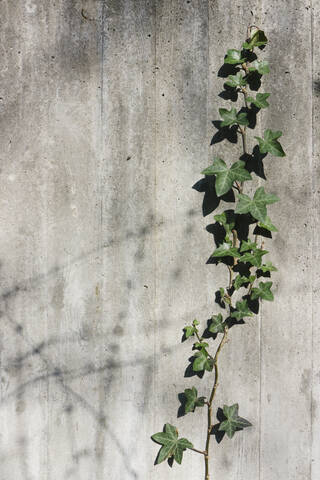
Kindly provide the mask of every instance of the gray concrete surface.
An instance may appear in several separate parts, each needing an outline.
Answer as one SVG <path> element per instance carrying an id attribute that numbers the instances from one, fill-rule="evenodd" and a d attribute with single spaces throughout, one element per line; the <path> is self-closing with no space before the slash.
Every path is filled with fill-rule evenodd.
<path id="1" fill-rule="evenodd" d="M 206 382 L 182 377 L 191 346 L 180 342 L 182 327 L 195 317 L 204 320 L 215 311 L 214 290 L 226 281 L 226 271 L 204 263 L 213 250 L 213 240 L 204 227 L 212 222 L 212 215 L 202 218 L 202 195 L 192 188 L 214 153 L 237 156 L 241 146 L 222 143 L 209 147 L 219 107 L 226 105 L 218 95 L 224 82 L 216 76 L 226 49 L 239 46 L 250 22 L 260 25 L 271 39 L 264 55 L 273 68 L 263 87 L 272 94 L 270 109 L 259 117 L 258 132 L 268 127 L 284 130 L 285 159 L 268 158 L 265 162 L 268 190 L 280 195 L 281 203 L 269 209 L 280 232 L 266 246 L 280 271 L 275 275 L 276 301 L 263 304 L 259 317 L 232 331 L 231 340 L 221 355 L 222 371 L 216 406 L 239 402 L 241 414 L 252 421 L 254 427 L 212 448 L 214 479 L 251 480 L 318 480 L 320 476 L 320 421 L 319 232 L 320 76 L 318 47 L 320 40 L 320 0 L 135 0 L 0 0 L 0 17 L 1 221 L 0 424 L 0 480 L 128 480 L 203 479 L 202 458 L 190 451 L 181 466 L 152 466 L 158 448 L 148 438 L 168 421 L 199 448 L 204 446 L 205 420 L 203 411 L 177 419 L 177 394 L 193 384 L 205 391 Z"/>

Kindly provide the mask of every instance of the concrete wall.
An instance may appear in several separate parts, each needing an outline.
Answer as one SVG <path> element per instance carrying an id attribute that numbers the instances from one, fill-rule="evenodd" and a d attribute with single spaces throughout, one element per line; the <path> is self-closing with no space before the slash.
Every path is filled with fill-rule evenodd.
<path id="1" fill-rule="evenodd" d="M 181 328 L 195 317 L 204 320 L 217 311 L 213 292 L 226 281 L 225 269 L 204 264 L 214 248 L 212 236 L 204 228 L 213 221 L 212 215 L 202 218 L 203 194 L 191 189 L 215 152 L 236 158 L 241 146 L 223 142 L 210 147 L 219 108 L 226 103 L 218 96 L 224 82 L 216 77 L 226 49 L 240 46 L 249 22 L 263 27 L 271 41 L 264 54 L 273 69 L 264 82 L 264 90 L 272 92 L 270 109 L 259 116 L 258 133 L 265 128 L 282 129 L 286 158 L 268 157 L 265 162 L 268 190 L 280 195 L 281 203 L 269 208 L 280 232 L 266 246 L 279 270 L 275 277 L 276 301 L 264 303 L 258 317 L 231 331 L 231 339 L 221 355 L 222 371 L 216 406 L 240 402 L 240 413 L 252 421 L 254 427 L 212 446 L 214 479 L 242 480 L 318 480 L 320 476 L 320 329 L 318 320 L 319 300 L 319 182 L 320 0 L 306 0 L 1 0 L 0 128 L 1 144 L 1 326 L 0 480 L 118 480 L 203 479 L 202 457 L 189 451 L 181 467 L 152 466 L 158 447 L 148 438 L 168 421 L 199 448 L 204 448 L 205 416 L 203 411 L 177 419 L 178 393 L 195 384 L 205 391 L 208 379 L 183 378 L 191 344 L 180 344 Z M 256 177 L 255 186 L 263 183 Z"/>

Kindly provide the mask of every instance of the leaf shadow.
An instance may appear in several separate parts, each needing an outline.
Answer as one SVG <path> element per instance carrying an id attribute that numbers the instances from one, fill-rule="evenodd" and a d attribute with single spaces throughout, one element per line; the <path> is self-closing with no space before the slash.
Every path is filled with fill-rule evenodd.
<path id="1" fill-rule="evenodd" d="M 237 65 L 225 64 L 226 63 L 222 64 L 218 71 L 218 72 L 217 76 L 221 78 L 225 78 L 229 76 L 230 75 L 236 75 L 236 73 L 240 71 L 240 69 Z"/>
<path id="2" fill-rule="evenodd" d="M 182 392 L 178 394 L 178 399 L 180 402 L 180 404 L 178 408 L 177 414 L 177 418 L 179 418 L 186 415 L 185 409 L 186 403 L 187 400 L 185 395 L 184 392 Z"/>
<path id="3" fill-rule="evenodd" d="M 233 191 L 231 190 L 223 196 L 218 197 L 215 190 L 215 176 L 213 175 L 211 176 L 206 176 L 195 183 L 192 188 L 200 193 L 204 193 L 203 201 L 202 206 L 202 212 L 204 217 L 212 213 L 219 205 L 221 200 L 225 201 L 230 203 L 235 201 L 235 197 Z"/>
<path id="4" fill-rule="evenodd" d="M 244 298 L 243 299 L 247 300 L 247 303 L 249 308 L 253 313 L 257 315 L 259 312 L 259 299 L 252 300 L 251 296 L 247 295 L 246 295 L 242 297 Z"/>
<path id="5" fill-rule="evenodd" d="M 258 91 L 261 86 L 261 81 L 262 75 L 257 72 L 258 71 L 252 71 L 247 77 L 247 82 L 249 86 L 252 91 Z"/>
<path id="6" fill-rule="evenodd" d="M 223 87 L 224 87 L 224 90 L 219 93 L 218 96 L 223 99 L 225 100 L 229 100 L 233 102 L 236 102 L 238 99 L 238 92 L 235 88 L 230 86 L 225 83 Z"/>
<path id="7" fill-rule="evenodd" d="M 254 235 L 258 235 L 263 236 L 263 237 L 272 239 L 272 233 L 268 230 L 264 228 L 260 227 L 257 224 L 253 232 Z"/>
<path id="8" fill-rule="evenodd" d="M 210 143 L 210 146 L 221 142 L 225 140 L 227 140 L 231 143 L 235 144 L 238 142 L 237 125 L 229 126 L 221 126 L 222 122 L 222 120 L 213 120 L 212 122 L 213 126 L 217 129 L 217 131 L 213 136 Z"/>
<path id="9" fill-rule="evenodd" d="M 263 161 L 267 154 L 262 154 L 259 149 L 258 145 L 255 145 L 251 154 L 247 153 L 242 155 L 239 159 L 245 162 L 245 167 L 248 171 L 250 173 L 254 173 L 259 177 L 265 180 L 266 180 Z"/>
<path id="10" fill-rule="evenodd" d="M 224 228 L 220 223 L 216 222 L 214 224 L 210 224 L 206 226 L 206 229 L 208 233 L 212 234 L 215 243 L 217 247 L 222 244 L 225 238 L 226 233 Z"/>
<path id="11" fill-rule="evenodd" d="M 218 421 L 212 428 L 210 434 L 214 436 L 216 441 L 218 444 L 221 443 L 221 442 L 225 435 L 225 431 L 219 431 L 219 428 L 221 424 L 226 418 L 224 415 L 222 408 L 219 407 L 217 411 L 216 417 Z"/>

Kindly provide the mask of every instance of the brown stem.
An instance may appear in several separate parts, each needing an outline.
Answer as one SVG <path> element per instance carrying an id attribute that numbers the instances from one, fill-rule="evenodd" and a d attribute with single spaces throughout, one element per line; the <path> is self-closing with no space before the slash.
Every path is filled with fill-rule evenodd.
<path id="1" fill-rule="evenodd" d="M 232 267 L 228 265 L 227 268 L 228 266 L 229 274 L 229 287 L 227 288 L 231 289 L 232 285 L 233 275 L 233 271 Z"/>
<path id="2" fill-rule="evenodd" d="M 211 433 L 213 425 L 212 418 L 212 406 L 215 396 L 216 391 L 218 386 L 219 375 L 218 364 L 218 357 L 223 345 L 227 342 L 228 328 L 226 325 L 222 339 L 217 349 L 216 353 L 214 357 L 214 368 L 215 374 L 214 383 L 211 391 L 210 398 L 207 404 L 208 408 L 207 416 L 208 422 L 207 436 L 206 440 L 205 455 L 205 480 L 210 480 L 209 469 L 209 449 L 210 445 Z"/>
<path id="3" fill-rule="evenodd" d="M 233 247 L 236 247 L 237 246 L 237 242 L 238 238 L 237 235 L 237 231 L 233 229 L 232 231 L 233 237 Z"/>
<path id="4" fill-rule="evenodd" d="M 201 450 L 199 450 L 193 447 L 191 449 L 189 446 L 189 449 L 200 454 L 205 455 L 206 455 L 206 452 Z"/>

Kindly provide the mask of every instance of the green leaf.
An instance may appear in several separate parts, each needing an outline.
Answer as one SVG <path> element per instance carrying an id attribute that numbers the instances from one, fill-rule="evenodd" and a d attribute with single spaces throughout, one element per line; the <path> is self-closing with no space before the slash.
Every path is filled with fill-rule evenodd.
<path id="1" fill-rule="evenodd" d="M 256 60 L 252 62 L 250 67 L 248 68 L 249 72 L 258 71 L 259 74 L 262 75 L 269 73 L 270 71 L 269 65 L 267 61 L 263 60 Z"/>
<path id="2" fill-rule="evenodd" d="M 195 343 L 194 344 L 194 348 L 198 349 L 198 348 L 200 349 L 209 347 L 209 344 L 205 342 L 197 342 Z"/>
<path id="3" fill-rule="evenodd" d="M 224 405 L 223 409 L 223 413 L 226 419 L 221 423 L 219 427 L 219 431 L 225 431 L 229 438 L 233 437 L 235 432 L 243 429 L 252 425 L 250 422 L 243 418 L 238 416 L 239 404 L 235 404 L 231 406 Z"/>
<path id="4" fill-rule="evenodd" d="M 273 283 L 271 282 L 260 282 L 258 288 L 253 288 L 251 294 L 251 295 L 252 300 L 259 298 L 270 301 L 273 301 L 274 299 L 273 293 L 270 290 Z"/>
<path id="5" fill-rule="evenodd" d="M 280 143 L 277 139 L 282 136 L 282 131 L 274 131 L 267 129 L 264 133 L 264 138 L 258 137 L 253 137 L 258 140 L 259 144 L 259 149 L 262 154 L 266 153 L 270 153 L 275 156 L 282 157 L 286 155 Z"/>
<path id="6" fill-rule="evenodd" d="M 243 48 L 247 50 L 251 50 L 255 47 L 259 47 L 267 44 L 268 41 L 264 31 L 257 29 L 253 30 L 248 41 L 243 44 Z"/>
<path id="7" fill-rule="evenodd" d="M 267 216 L 264 222 L 259 222 L 258 225 L 261 228 L 263 228 L 269 231 L 278 231 L 277 227 L 274 226 L 271 222 L 270 218 Z"/>
<path id="8" fill-rule="evenodd" d="M 202 397 L 198 398 L 198 393 L 196 388 L 192 387 L 191 389 L 186 389 L 184 390 L 184 394 L 186 399 L 185 408 L 185 413 L 187 413 L 194 412 L 195 408 L 204 406 L 205 398 L 206 397 Z"/>
<path id="9" fill-rule="evenodd" d="M 270 93 L 257 93 L 255 100 L 253 97 L 247 97 L 247 101 L 253 104 L 258 108 L 261 109 L 266 108 L 270 105 L 269 104 L 267 101 L 267 99 L 270 95 Z"/>
<path id="10" fill-rule="evenodd" d="M 231 244 L 225 242 L 217 248 L 210 257 L 225 257 L 230 256 L 234 258 L 238 258 L 241 256 L 236 247 L 232 247 Z"/>
<path id="11" fill-rule="evenodd" d="M 253 283 L 256 277 L 253 275 L 248 278 L 248 277 L 237 275 L 234 282 L 234 287 L 237 291 L 242 285 L 245 285 L 249 283 Z"/>
<path id="12" fill-rule="evenodd" d="M 223 120 L 221 123 L 221 127 L 227 126 L 231 126 L 235 124 L 244 125 L 248 125 L 249 123 L 248 118 L 247 120 L 247 115 L 245 112 L 239 113 L 237 113 L 236 107 L 232 107 L 230 111 L 226 109 L 222 108 L 219 109 L 219 113 Z"/>
<path id="13" fill-rule="evenodd" d="M 273 266 L 272 262 L 268 261 L 268 262 L 260 267 L 260 271 L 261 269 L 264 273 L 273 271 L 277 271 L 277 268 L 274 266 Z"/>
<path id="14" fill-rule="evenodd" d="M 244 252 L 251 250 L 255 250 L 257 248 L 257 244 L 249 239 L 248 241 L 242 241 L 240 251 L 241 253 Z"/>
<path id="15" fill-rule="evenodd" d="M 247 82 L 244 77 L 240 72 L 236 72 L 238 73 L 235 75 L 229 75 L 227 81 L 224 83 L 227 85 L 234 88 L 244 86 L 248 83 Z"/>
<path id="16" fill-rule="evenodd" d="M 267 210 L 266 205 L 271 204 L 279 200 L 277 196 L 273 194 L 266 194 L 263 187 L 259 187 L 256 191 L 252 200 L 251 200 L 249 196 L 244 194 L 238 194 L 239 201 L 235 209 L 235 213 L 242 214 L 249 213 L 255 218 L 263 222 L 266 221 L 267 215 Z"/>
<path id="17" fill-rule="evenodd" d="M 152 440 L 163 446 L 160 449 L 156 460 L 156 464 L 158 464 L 169 458 L 173 457 L 177 462 L 177 463 L 181 464 L 183 453 L 187 448 L 193 448 L 193 444 L 186 439 L 182 438 L 178 439 L 178 432 L 176 428 L 168 423 L 165 426 L 165 431 L 157 433 L 151 436 Z"/>
<path id="18" fill-rule="evenodd" d="M 259 267 L 261 266 L 262 260 L 262 256 L 268 253 L 268 251 L 259 249 L 257 249 L 252 252 L 253 253 L 247 252 L 244 255 L 239 258 L 239 262 L 248 263 L 249 263 L 254 266 Z"/>
<path id="19" fill-rule="evenodd" d="M 213 362 L 212 358 L 208 356 L 208 352 L 204 349 L 200 351 L 195 353 L 195 359 L 194 359 L 192 367 L 195 372 L 207 370 L 208 371 L 212 371 L 213 366 Z"/>
<path id="20" fill-rule="evenodd" d="M 229 49 L 227 52 L 227 54 L 224 59 L 224 63 L 229 64 L 234 64 L 232 65 L 240 64 L 244 63 L 246 60 L 246 58 L 241 56 L 241 51 L 234 49 Z"/>
<path id="21" fill-rule="evenodd" d="M 253 179 L 250 174 L 244 167 L 246 162 L 240 160 L 235 162 L 229 170 L 226 164 L 223 160 L 219 158 L 215 158 L 213 164 L 209 167 L 202 171 L 201 173 L 205 175 L 216 175 L 215 189 L 216 189 L 217 196 L 221 196 L 228 192 L 232 187 L 234 180 L 244 181 Z"/>
<path id="22" fill-rule="evenodd" d="M 225 325 L 223 319 L 223 317 L 221 313 L 220 313 L 217 315 L 212 316 L 211 321 L 209 327 L 209 331 L 214 334 L 219 333 L 223 333 L 224 331 Z"/>
<path id="23" fill-rule="evenodd" d="M 200 324 L 200 322 L 196 319 L 194 319 L 192 323 L 192 325 L 196 327 L 196 326 Z"/>
<path id="24" fill-rule="evenodd" d="M 184 330 L 186 339 L 187 339 L 192 336 L 196 332 L 196 328 L 192 326 L 187 326 L 182 329 Z"/>
<path id="25" fill-rule="evenodd" d="M 253 316 L 253 314 L 249 309 L 247 304 L 247 300 L 244 299 L 244 300 L 236 302 L 236 310 L 231 313 L 231 317 L 234 318 L 236 318 L 238 321 L 248 316 Z"/>

